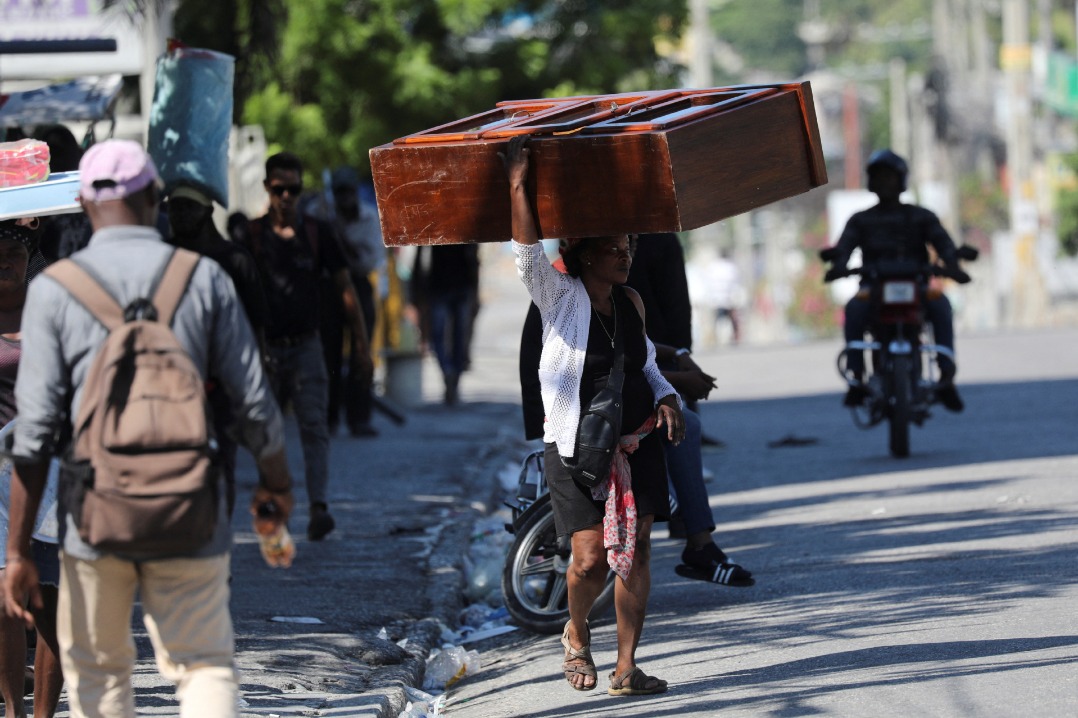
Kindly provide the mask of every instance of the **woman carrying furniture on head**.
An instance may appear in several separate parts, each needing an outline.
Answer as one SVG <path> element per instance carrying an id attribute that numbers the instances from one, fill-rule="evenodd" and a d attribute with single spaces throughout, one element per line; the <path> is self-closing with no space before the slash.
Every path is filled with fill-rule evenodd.
<path id="1" fill-rule="evenodd" d="M 655 349 L 644 333 L 644 309 L 637 292 L 624 287 L 633 257 L 627 235 L 562 240 L 561 252 L 568 274 L 555 270 L 544 254 L 525 187 L 529 172 L 530 151 L 523 136 L 511 140 L 504 158 L 509 181 L 514 251 L 518 272 L 542 315 L 544 340 L 539 369 L 546 420 L 544 465 L 559 535 L 570 534 L 573 562 L 567 575 L 570 618 L 561 638 L 565 653 L 562 667 L 567 681 L 578 691 L 592 690 L 597 685 L 596 668 L 590 652 L 590 630 L 586 619 L 604 584 L 608 566 L 616 572 L 617 659 L 608 690 L 611 695 L 659 694 L 667 689 L 666 681 L 644 674 L 635 664 L 635 653 L 643 627 L 650 588 L 650 537 L 653 521 L 668 519 L 669 507 L 665 461 L 659 432 L 680 443 L 686 427 L 675 389 L 662 377 L 655 363 Z M 609 476 L 595 488 L 587 488 L 572 477 L 561 460 L 574 457 L 580 412 L 605 385 L 615 364 L 615 344 L 624 354 L 624 378 L 621 437 Z"/>

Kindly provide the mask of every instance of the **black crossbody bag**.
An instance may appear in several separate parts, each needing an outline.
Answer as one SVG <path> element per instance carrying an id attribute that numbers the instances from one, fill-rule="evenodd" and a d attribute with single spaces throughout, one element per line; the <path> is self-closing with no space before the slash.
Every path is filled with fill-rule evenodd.
<path id="1" fill-rule="evenodd" d="M 590 489 L 605 482 L 609 476 L 613 456 L 620 440 L 623 402 L 622 393 L 624 381 L 624 358 L 622 334 L 615 329 L 615 361 L 604 388 L 595 394 L 588 407 L 582 411 L 577 433 L 575 456 L 570 458 L 561 457 L 562 463 L 576 481 Z"/>

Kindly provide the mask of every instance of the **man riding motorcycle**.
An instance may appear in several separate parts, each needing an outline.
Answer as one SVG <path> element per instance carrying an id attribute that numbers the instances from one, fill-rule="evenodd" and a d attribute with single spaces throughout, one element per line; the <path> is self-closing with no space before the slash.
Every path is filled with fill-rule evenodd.
<path id="1" fill-rule="evenodd" d="M 920 206 L 902 203 L 899 198 L 907 186 L 908 166 L 904 159 L 887 148 L 872 153 L 866 166 L 869 190 L 878 196 L 879 204 L 851 216 L 834 248 L 822 250 L 821 257 L 833 262 L 824 279 L 828 282 L 846 275 L 845 268 L 854 249 L 861 248 L 863 266 L 868 268 L 881 261 L 899 259 L 915 260 L 927 264 L 930 260 L 927 246 L 931 245 L 950 278 L 960 283 L 970 282 L 970 277 L 958 265 L 955 244 L 934 213 Z M 954 350 L 953 312 L 949 300 L 942 294 L 925 302 L 926 318 L 932 324 L 935 344 Z M 953 358 L 941 352 L 937 360 L 940 372 L 938 398 L 949 411 L 960 412 L 965 407 L 954 384 L 956 368 Z M 845 306 L 845 342 L 862 341 L 870 318 L 871 303 L 855 295 Z M 843 401 L 846 406 L 858 406 L 870 395 L 862 381 L 865 359 L 862 351 L 849 351 L 847 368 L 856 381 L 850 387 Z M 866 272 L 862 276 L 862 288 L 867 287 L 870 280 Z"/>

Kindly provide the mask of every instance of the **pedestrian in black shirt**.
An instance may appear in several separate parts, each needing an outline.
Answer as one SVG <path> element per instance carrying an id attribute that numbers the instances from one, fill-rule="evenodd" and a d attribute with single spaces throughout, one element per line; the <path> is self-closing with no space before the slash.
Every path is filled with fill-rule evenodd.
<path id="1" fill-rule="evenodd" d="M 248 247 L 257 261 L 270 314 L 264 331 L 275 392 L 283 408 L 290 400 L 299 425 L 310 511 L 307 533 L 310 540 L 321 540 L 336 526 L 327 504 L 329 437 L 327 420 L 328 379 L 319 332 L 319 291 L 323 275 L 328 273 L 340 294 L 343 308 L 352 330 L 351 371 L 371 372 L 371 360 L 368 334 L 339 241 L 329 226 L 297 211 L 302 188 L 302 164 L 295 155 L 285 152 L 268 157 L 264 184 L 270 199 L 269 213 L 249 223 Z"/>

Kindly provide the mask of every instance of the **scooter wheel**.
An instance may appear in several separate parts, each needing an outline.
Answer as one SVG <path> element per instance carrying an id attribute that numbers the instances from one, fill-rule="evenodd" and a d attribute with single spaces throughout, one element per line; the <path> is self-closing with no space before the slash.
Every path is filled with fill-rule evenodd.
<path id="1" fill-rule="evenodd" d="M 502 577 L 502 592 L 507 610 L 519 626 L 540 634 L 560 634 L 569 618 L 566 571 L 571 561 L 571 556 L 559 557 L 553 511 L 548 493 L 542 497 L 525 512 L 523 520 L 507 555 Z M 604 588 L 594 605 L 590 617 L 594 619 L 606 611 L 613 603 L 615 575 L 611 570 L 608 574 Z"/>

